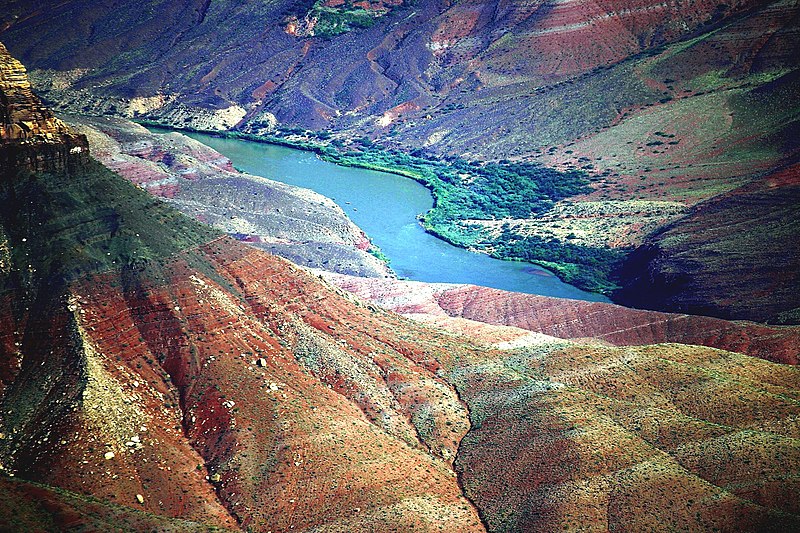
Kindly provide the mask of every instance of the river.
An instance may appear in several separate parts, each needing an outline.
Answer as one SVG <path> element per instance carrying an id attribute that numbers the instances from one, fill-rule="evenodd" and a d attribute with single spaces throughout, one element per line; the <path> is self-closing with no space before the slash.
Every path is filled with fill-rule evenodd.
<path id="1" fill-rule="evenodd" d="M 564 283 L 551 272 L 534 264 L 496 259 L 453 246 L 425 232 L 415 217 L 431 208 L 433 200 L 429 190 L 415 181 L 394 174 L 340 166 L 320 160 L 314 153 L 285 147 L 242 140 L 222 138 L 206 134 L 186 133 L 191 137 L 209 146 L 229 158 L 236 167 L 251 174 L 261 176 L 288 184 L 311 189 L 334 200 L 358 226 L 362 228 L 390 260 L 390 266 L 401 278 L 430 282 L 467 283 L 512 291 L 594 301 L 609 301 L 605 296 L 584 291 Z"/>

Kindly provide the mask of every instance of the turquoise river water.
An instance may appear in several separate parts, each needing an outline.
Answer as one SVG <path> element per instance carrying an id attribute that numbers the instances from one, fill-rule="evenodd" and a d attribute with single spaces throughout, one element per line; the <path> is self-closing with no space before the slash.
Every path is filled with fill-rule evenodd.
<path id="1" fill-rule="evenodd" d="M 249 141 L 216 137 L 212 135 L 189 133 L 187 135 L 209 146 L 229 158 L 237 168 L 249 173 L 293 185 L 311 189 L 334 200 L 358 226 L 362 228 L 390 260 L 390 266 L 400 277 L 429 282 L 468 283 L 512 291 L 594 301 L 610 301 L 602 295 L 587 292 L 564 283 L 548 270 L 529 263 L 500 260 L 453 246 L 425 232 L 415 217 L 431 208 L 433 202 L 430 191 L 417 182 L 394 174 L 340 166 L 323 161 L 311 152 Z"/>

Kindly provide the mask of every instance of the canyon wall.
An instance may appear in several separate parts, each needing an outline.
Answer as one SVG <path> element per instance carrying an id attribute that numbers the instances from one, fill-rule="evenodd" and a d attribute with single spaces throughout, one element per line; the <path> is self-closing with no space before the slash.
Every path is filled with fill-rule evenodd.
<path id="1" fill-rule="evenodd" d="M 644 308 L 712 315 L 733 319 L 745 319 L 797 324 L 800 320 L 800 249 L 793 244 L 800 229 L 800 165 L 795 165 L 699 205 L 686 217 L 657 232 L 629 257 L 622 267 L 622 276 L 626 281 L 615 297 L 620 303 Z"/>
<path id="2" fill-rule="evenodd" d="M 643 530 L 664 527 L 685 530 L 794 530 L 800 527 L 797 491 L 800 375 L 796 367 L 719 349 L 689 345 L 611 346 L 603 339 L 555 339 L 549 336 L 506 350 L 403 318 L 335 287 L 314 274 L 196 222 L 95 161 L 88 158 L 79 165 L 43 173 L 24 167 L 7 169 L 0 190 L 0 485 L 0 528 L 9 530 L 120 527 L 185 531 L 210 528 L 269 531 L 486 531 L 588 528 Z M 444 305 L 456 309 L 469 298 L 459 286 Z M 604 329 L 588 322 L 584 328 L 590 336 Z M 568 322 L 551 310 L 551 323 Z"/>

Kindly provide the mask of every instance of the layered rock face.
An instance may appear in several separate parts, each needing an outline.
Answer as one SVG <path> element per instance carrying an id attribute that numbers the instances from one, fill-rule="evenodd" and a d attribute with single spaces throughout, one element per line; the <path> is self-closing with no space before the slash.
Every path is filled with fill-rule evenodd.
<path id="1" fill-rule="evenodd" d="M 0 44 L 0 92 L 2 92 L 3 111 L 0 117 L 0 137 L 4 142 L 15 141 L 58 141 L 61 135 L 70 133 L 67 127 L 60 121 L 34 96 L 27 75 L 25 67 L 17 60 L 10 55 L 4 45 Z"/>
<path id="2" fill-rule="evenodd" d="M 41 102 L 33 93 L 24 66 L 10 55 L 4 45 L 0 42 L 0 166 L 3 170 L 24 167 L 33 171 L 60 170 L 84 161 L 88 155 L 88 144 L 85 137 L 73 134 L 66 125 L 55 117 L 51 111 L 43 106 Z"/>

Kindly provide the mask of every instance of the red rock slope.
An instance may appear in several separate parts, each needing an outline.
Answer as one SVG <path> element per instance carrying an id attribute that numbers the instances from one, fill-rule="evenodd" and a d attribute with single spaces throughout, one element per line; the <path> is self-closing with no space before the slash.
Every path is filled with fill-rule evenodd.
<path id="1" fill-rule="evenodd" d="M 661 527 L 687 530 L 791 530 L 800 527 L 797 480 L 800 473 L 800 372 L 794 367 L 715 349 L 681 345 L 618 347 L 558 341 L 507 351 L 489 349 L 444 331 L 425 327 L 356 299 L 291 264 L 223 236 L 181 215 L 93 161 L 52 173 L 8 172 L 0 188 L 0 404 L 0 523 L 29 528 L 101 527 L 109 521 L 132 527 L 181 528 L 179 519 L 210 526 L 267 531 L 460 531 L 585 528 L 643 530 Z"/>
<path id="2" fill-rule="evenodd" d="M 21 180 L 15 191 L 34 190 L 43 201 L 59 203 L 47 187 L 67 188 L 74 199 L 97 194 L 70 217 L 66 211 L 46 224 L 15 225 L 4 228 L 13 259 L 2 281 L 3 416 L 0 461 L 5 472 L 158 514 L 223 526 L 286 529 L 375 527 L 400 530 L 447 522 L 450 531 L 481 528 L 472 504 L 462 496 L 450 465 L 462 437 L 469 428 L 466 410 L 441 376 L 431 350 L 398 335 L 400 318 L 372 318 L 373 312 L 346 300 L 291 264 L 225 238 L 217 238 L 101 169 L 89 168 L 79 178 L 53 176 L 44 184 Z M 15 260 L 30 256 L 31 268 Z M 104 176 L 119 182 L 110 188 Z"/>
<path id="3" fill-rule="evenodd" d="M 12 304 L 26 298 L 6 292 L 4 346 L 18 346 L 6 381 L 2 462 L 7 472 L 162 515 L 219 524 L 265 529 L 385 530 L 432 529 L 442 523 L 450 530 L 480 529 L 481 522 L 454 478 L 450 461 L 491 529 L 612 523 L 636 528 L 669 518 L 678 527 L 791 524 L 792 481 L 779 472 L 796 472 L 794 416 L 798 413 L 798 373 L 793 369 L 726 352 L 675 345 L 629 349 L 554 344 L 531 351 L 489 352 L 350 300 L 289 264 L 222 237 L 155 260 L 76 277 L 59 297 L 50 297 L 40 279 L 38 301 L 27 316 Z M 719 471 L 716 457 L 732 445 L 736 451 Z M 765 477 L 751 478 L 747 464 L 756 464 Z"/>
<path id="4" fill-rule="evenodd" d="M 800 327 L 768 326 L 750 322 L 737 322 L 701 316 L 637 310 L 611 304 L 561 299 L 466 285 L 431 284 L 397 280 L 373 280 L 344 276 L 326 275 L 332 282 L 362 298 L 402 314 L 459 317 L 482 323 L 509 326 L 564 339 L 596 339 L 620 346 L 656 344 L 666 342 L 702 345 L 742 353 L 772 361 L 796 365 L 800 356 Z"/>

